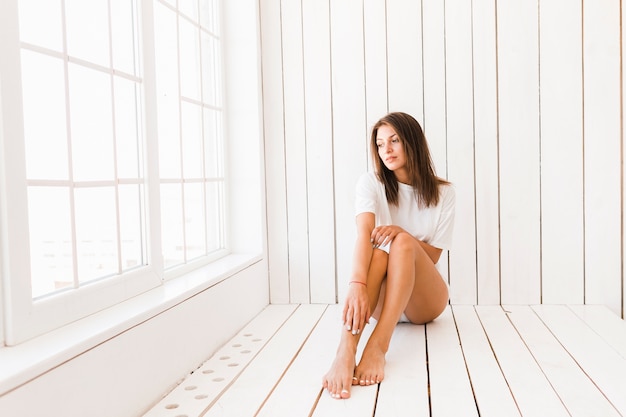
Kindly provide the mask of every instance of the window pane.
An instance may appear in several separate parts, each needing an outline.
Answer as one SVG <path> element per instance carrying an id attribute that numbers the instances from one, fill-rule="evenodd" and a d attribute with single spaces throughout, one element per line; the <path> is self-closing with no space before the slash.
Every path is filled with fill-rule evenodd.
<path id="1" fill-rule="evenodd" d="M 199 178 L 203 177 L 202 160 L 203 151 L 202 146 L 202 110 L 200 106 L 184 102 L 182 104 L 182 122 L 183 156 L 183 172 L 185 178 Z"/>
<path id="2" fill-rule="evenodd" d="M 215 82 L 216 87 L 215 98 L 215 104 L 218 106 L 222 106 L 223 101 L 222 90 L 223 86 L 222 85 L 222 65 L 220 44 L 216 42 L 215 47 L 215 62 L 214 66 L 215 74 L 216 81 Z"/>
<path id="3" fill-rule="evenodd" d="M 178 0 L 180 12 L 194 21 L 198 22 L 198 4 L 197 0 Z"/>
<path id="4" fill-rule="evenodd" d="M 203 28 L 214 34 L 218 34 L 220 32 L 219 25 L 219 19 L 218 0 L 199 0 L 200 2 L 199 9 L 200 7 L 200 22 Z"/>
<path id="5" fill-rule="evenodd" d="M 114 176 L 112 123 L 111 110 L 111 95 L 110 76 L 106 74 L 76 65 L 70 65 L 69 69 L 72 158 L 75 180 L 111 180 Z"/>
<path id="6" fill-rule="evenodd" d="M 67 46 L 69 55 L 101 65 L 108 67 L 110 63 L 108 9 L 107 0 L 65 0 L 66 19 L 67 31 Z"/>
<path id="7" fill-rule="evenodd" d="M 222 183 L 216 182 L 206 183 L 206 200 L 207 220 L 206 224 L 207 232 L 207 253 L 210 253 L 224 247 L 223 242 L 221 225 L 223 221 L 222 208 L 222 203 L 223 199 L 222 194 Z"/>
<path id="8" fill-rule="evenodd" d="M 141 120 L 138 85 L 134 82 L 122 78 L 116 77 L 114 82 L 115 84 L 115 117 L 117 164 L 117 175 L 121 178 L 137 178 L 142 176 L 143 166 L 142 160 L 140 156 L 142 143 L 139 129 Z"/>
<path id="9" fill-rule="evenodd" d="M 219 61 L 218 56 L 218 43 L 216 39 L 209 35 L 203 32 L 202 35 L 202 80 L 203 102 L 217 106 L 221 105 L 218 93 L 218 81 L 219 83 L 217 67 Z"/>
<path id="10" fill-rule="evenodd" d="M 219 34 L 209 31 L 217 29 L 216 1 L 210 0 L 178 0 L 178 11 L 165 6 L 158 0 L 155 4 L 155 25 L 160 29 L 155 38 L 155 48 L 157 59 L 157 89 L 158 93 L 160 173 L 163 205 L 170 204 L 169 209 L 162 208 L 162 230 L 166 266 L 173 267 L 223 247 L 222 223 L 223 219 L 223 157 L 221 96 Z"/>
<path id="11" fill-rule="evenodd" d="M 188 261 L 206 254 L 206 235 L 203 187 L 203 183 L 193 183 L 191 184 L 185 184 L 185 223 L 186 255 Z"/>
<path id="12" fill-rule="evenodd" d="M 63 50 L 62 37 L 62 27 L 61 0 L 19 0 L 19 15 L 20 37 L 21 41 L 51 49 L 60 52 Z"/>
<path id="13" fill-rule="evenodd" d="M 155 35 L 156 74 L 157 80 L 159 148 L 159 161 L 160 177 L 165 178 L 179 178 L 181 174 L 181 161 L 179 117 L 179 103 L 177 57 L 176 14 L 172 11 L 159 3 L 155 3 L 155 26 L 159 28 Z"/>
<path id="14" fill-rule="evenodd" d="M 123 71 L 130 74 L 137 75 L 137 71 L 135 59 L 136 36 L 135 17 L 136 13 L 135 2 L 131 0 L 110 0 L 111 14 L 111 19 L 113 63 L 112 64 L 115 69 Z"/>
<path id="15" fill-rule="evenodd" d="M 184 262 L 184 254 L 183 250 L 184 244 L 183 231 L 182 192 L 182 188 L 181 184 L 163 184 L 161 187 L 161 224 L 162 246 L 165 268 L 170 267 Z"/>
<path id="16" fill-rule="evenodd" d="M 73 287 L 72 243 L 69 196 L 68 189 L 64 187 L 29 187 L 28 191 L 29 209 L 29 227 L 32 294 L 33 298 L 39 297 L 61 289 Z"/>
<path id="17" fill-rule="evenodd" d="M 205 161 L 206 177 L 211 178 L 222 177 L 221 164 L 222 157 L 221 150 L 221 145 L 220 141 L 221 135 L 221 112 L 209 109 L 204 109 L 204 130 L 205 152 Z"/>
<path id="18" fill-rule="evenodd" d="M 179 28 L 180 66 L 181 76 L 180 74 L 181 92 L 182 96 L 197 100 L 200 100 L 200 52 L 199 41 L 200 37 L 198 28 L 180 17 L 179 22 Z"/>
<path id="19" fill-rule="evenodd" d="M 114 187 L 98 187 L 96 188 L 81 188 L 75 189 L 75 214 L 78 274 L 80 282 L 85 282 L 119 273 L 117 234 L 117 222 Z"/>
<path id="20" fill-rule="evenodd" d="M 179 137 L 178 116 L 178 107 L 176 104 L 176 114 L 170 119 L 163 117 L 159 122 L 159 168 L 161 178 L 178 178 L 182 175 L 181 168 L 181 146 Z"/>
<path id="21" fill-rule="evenodd" d="M 126 270 L 147 264 L 146 249 L 143 243 L 145 235 L 144 211 L 144 194 L 142 185 L 119 185 L 119 201 L 121 244 L 121 269 Z"/>
<path id="22" fill-rule="evenodd" d="M 68 163 L 66 121 L 65 88 L 63 64 L 61 60 L 26 50 L 22 50 L 22 79 L 24 124 L 27 170 L 27 177 L 31 179 L 68 179 Z"/>

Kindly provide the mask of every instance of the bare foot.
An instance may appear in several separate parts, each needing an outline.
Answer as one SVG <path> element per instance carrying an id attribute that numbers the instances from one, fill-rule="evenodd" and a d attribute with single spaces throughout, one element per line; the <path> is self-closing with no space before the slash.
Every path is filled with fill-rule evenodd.
<path id="1" fill-rule="evenodd" d="M 323 378 L 323 386 L 333 398 L 340 399 L 345 399 L 350 397 L 350 389 L 353 381 L 355 366 L 355 356 L 347 349 L 342 349 L 340 348 L 330 369 Z"/>
<path id="2" fill-rule="evenodd" d="M 382 381 L 384 377 L 384 369 L 386 361 L 385 358 L 385 352 L 377 346 L 368 344 L 365 348 L 360 362 L 355 371 L 355 376 L 360 385 L 371 385 L 376 384 Z"/>

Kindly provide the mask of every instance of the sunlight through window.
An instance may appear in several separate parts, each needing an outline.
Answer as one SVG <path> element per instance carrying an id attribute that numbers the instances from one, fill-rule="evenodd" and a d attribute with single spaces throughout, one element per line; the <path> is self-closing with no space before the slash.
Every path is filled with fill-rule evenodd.
<path id="1" fill-rule="evenodd" d="M 223 248 L 224 185 L 222 139 L 221 59 L 217 0 L 154 1 L 154 39 L 156 84 L 159 182 L 161 229 L 148 232 L 148 215 L 151 211 L 146 199 L 146 143 L 155 140 L 144 135 L 143 74 L 142 9 L 136 0 L 19 0 L 19 29 L 21 52 L 21 71 L 27 182 L 32 297 L 37 299 L 115 276 L 149 264 L 148 235 L 159 237 L 165 268 L 172 268 L 209 255 Z"/>

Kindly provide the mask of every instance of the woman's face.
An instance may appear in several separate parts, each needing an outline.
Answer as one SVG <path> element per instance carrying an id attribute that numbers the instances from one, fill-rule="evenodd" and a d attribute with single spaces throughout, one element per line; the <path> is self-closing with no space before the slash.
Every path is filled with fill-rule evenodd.
<path id="1" fill-rule="evenodd" d="M 376 141 L 379 156 L 386 167 L 394 173 L 399 182 L 408 182 L 408 177 L 406 174 L 406 157 L 404 147 L 400 139 L 394 129 L 388 125 L 382 125 L 377 129 Z"/>

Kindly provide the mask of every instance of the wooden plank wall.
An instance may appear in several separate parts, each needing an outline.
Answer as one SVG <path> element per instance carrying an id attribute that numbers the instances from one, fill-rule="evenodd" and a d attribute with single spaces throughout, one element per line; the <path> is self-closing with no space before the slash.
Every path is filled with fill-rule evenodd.
<path id="1" fill-rule="evenodd" d="M 350 272 L 355 233 L 353 208 L 354 188 L 358 176 L 370 167 L 367 144 L 372 123 L 389 111 L 404 111 L 416 117 L 424 126 L 438 173 L 456 184 L 457 212 L 454 247 L 442 260 L 442 269 L 450 281 L 452 304 L 604 304 L 622 316 L 625 293 L 623 262 L 626 251 L 623 238 L 624 174 L 621 162 L 623 157 L 623 75 L 622 6 L 620 0 L 543 0 L 516 2 L 497 0 L 260 0 L 268 219 L 268 247 L 272 303 L 332 303 L 342 298 Z"/>

